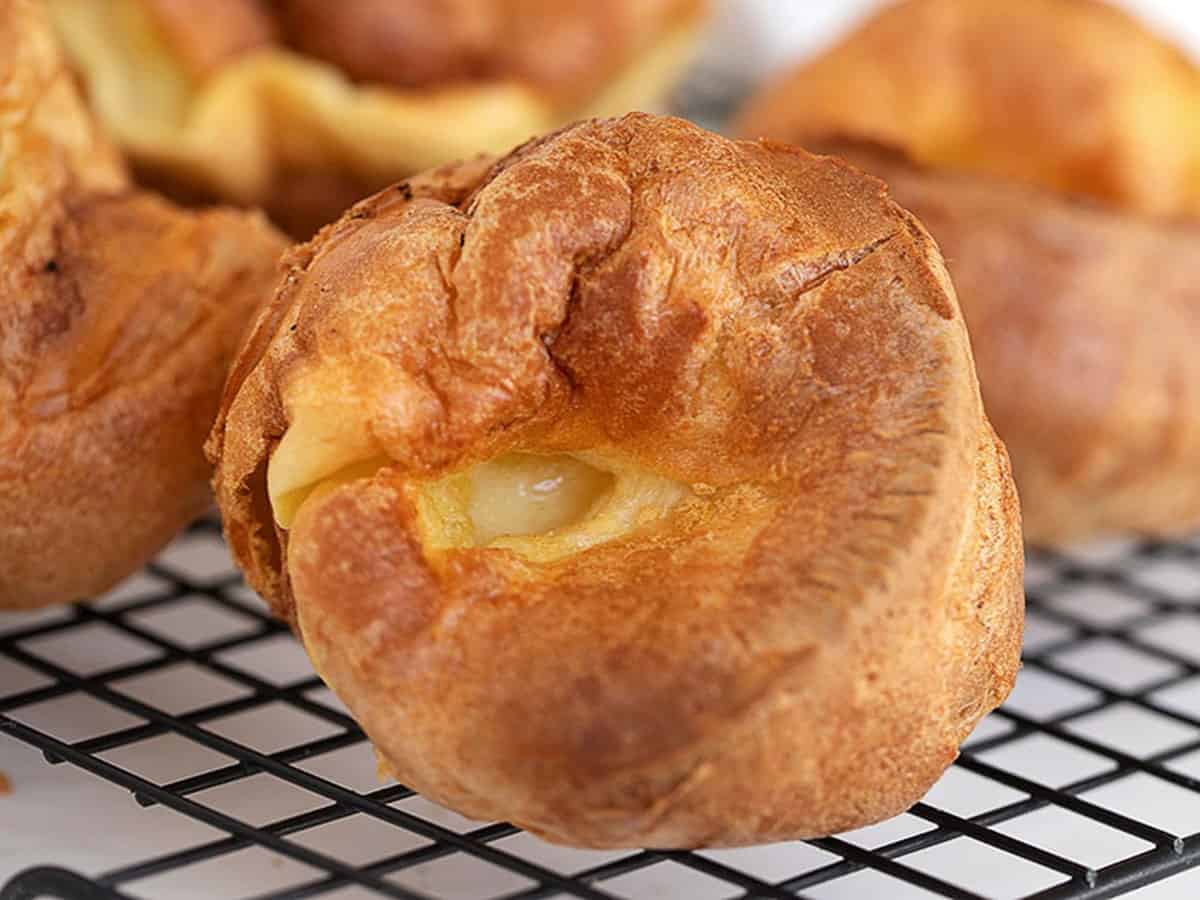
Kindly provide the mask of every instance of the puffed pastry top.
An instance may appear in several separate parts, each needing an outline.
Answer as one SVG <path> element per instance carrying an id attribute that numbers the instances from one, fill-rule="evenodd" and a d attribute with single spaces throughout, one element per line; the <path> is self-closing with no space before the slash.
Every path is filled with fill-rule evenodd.
<path id="1" fill-rule="evenodd" d="M 881 11 L 824 54 L 781 75 L 747 104 L 734 128 L 741 135 L 769 135 L 805 143 L 815 138 L 858 137 L 900 149 L 921 163 L 1000 177 L 1068 195 L 1089 197 L 1135 213 L 1183 217 L 1200 215 L 1200 69 L 1181 51 L 1139 23 L 1130 14 L 1099 0 L 905 0 Z"/>

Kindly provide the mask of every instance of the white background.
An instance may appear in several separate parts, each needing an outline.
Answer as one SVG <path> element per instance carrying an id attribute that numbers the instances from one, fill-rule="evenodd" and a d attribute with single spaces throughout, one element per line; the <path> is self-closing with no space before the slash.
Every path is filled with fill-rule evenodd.
<path id="1" fill-rule="evenodd" d="M 881 4 L 880 0 L 833 0 L 825 2 L 806 0 L 718 0 L 716 35 L 707 60 L 745 78 L 759 77 L 804 54 L 818 49 Z M 1195 57 L 1200 58 L 1200 2 L 1196 0 L 1114 0 L 1117 4 L 1138 13 L 1162 33 L 1190 49 Z"/>

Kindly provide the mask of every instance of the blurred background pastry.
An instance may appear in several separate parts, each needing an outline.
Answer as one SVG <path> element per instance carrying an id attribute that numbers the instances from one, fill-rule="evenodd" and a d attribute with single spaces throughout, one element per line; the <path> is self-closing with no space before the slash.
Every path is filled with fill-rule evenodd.
<path id="1" fill-rule="evenodd" d="M 211 501 L 202 443 L 212 422 L 229 362 L 253 311 L 275 283 L 276 261 L 286 241 L 257 214 L 227 211 L 188 213 L 132 186 L 116 152 L 83 105 L 41 6 L 33 0 L 0 0 L 0 241 L 0 608 L 29 607 L 98 595 L 141 565 Z"/>
<path id="2" fill-rule="evenodd" d="M 402 3 L 385 0 L 219 0 L 202 4 L 183 0 L 47 0 L 96 110 L 144 179 L 187 201 L 223 200 L 266 208 L 273 218 L 296 236 L 306 237 L 366 194 L 415 171 L 485 151 L 497 151 L 579 117 L 658 107 L 692 58 L 704 21 L 705 0 L 418 0 Z"/>
<path id="3" fill-rule="evenodd" d="M 1200 522 L 1200 366 L 1191 350 L 1200 330 L 1200 76 L 1191 60 L 1124 12 L 1095 0 L 910 0 L 885 9 L 817 58 L 788 71 L 750 100 L 734 128 L 744 136 L 769 136 L 844 155 L 889 180 L 898 201 L 918 214 L 942 245 L 968 321 L 988 411 L 1010 450 L 1023 500 L 1026 535 L 1032 542 L 1061 544 L 1102 533 L 1131 530 L 1158 536 L 1185 531 Z"/>

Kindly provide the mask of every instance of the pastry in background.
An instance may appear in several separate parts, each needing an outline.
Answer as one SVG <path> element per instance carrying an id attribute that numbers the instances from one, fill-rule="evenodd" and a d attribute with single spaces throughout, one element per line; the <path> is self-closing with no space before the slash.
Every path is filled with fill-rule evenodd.
<path id="1" fill-rule="evenodd" d="M 4 85 L 0 123 L 0 437 L 0 610 L 81 599 L 103 591 L 137 568 L 211 502 L 202 442 L 213 421 L 227 368 L 246 325 L 275 282 L 276 262 L 286 243 L 259 215 L 227 211 L 188 213 L 131 186 L 119 157 L 86 110 L 38 0 L 0 0 L 0 84 Z"/>
<path id="2" fill-rule="evenodd" d="M 1020 516 L 1004 450 L 984 416 L 964 325 L 938 251 L 918 221 L 890 200 L 882 184 L 843 163 L 779 144 L 735 143 L 679 120 L 641 115 L 581 123 L 525 145 L 499 161 L 449 165 L 374 195 L 292 254 L 288 276 L 239 357 L 209 447 L 229 544 L 249 580 L 301 637 L 315 665 L 373 739 L 384 765 L 406 784 L 474 819 L 511 821 L 553 841 L 596 847 L 736 845 L 828 834 L 879 821 L 912 805 L 954 759 L 961 740 L 1009 693 L 1018 665 L 1023 605 Z"/>
<path id="3" fill-rule="evenodd" d="M 1027 539 L 1036 544 L 1061 545 L 1119 530 L 1168 536 L 1200 525 L 1200 355 L 1194 351 L 1200 339 L 1200 221 L 1157 221 L 1060 197 L 1005 181 L 919 166 L 898 153 L 872 145 L 843 142 L 809 142 L 810 149 L 839 156 L 886 180 L 895 197 L 923 220 L 944 252 L 967 318 L 988 413 L 1008 447 L 1021 492 Z"/>
<path id="4" fill-rule="evenodd" d="M 897 200 L 921 218 L 944 250 L 969 325 L 986 406 L 1011 455 L 1021 493 L 1026 537 L 1033 543 L 1059 545 L 1121 530 L 1168 537 L 1200 526 L 1200 360 L 1193 348 L 1200 336 L 1200 70 L 1179 52 L 1121 11 L 1093 0 L 908 0 L 880 13 L 822 56 L 785 74 L 750 101 L 735 129 L 744 137 L 768 136 L 843 156 L 888 181 Z"/>
<path id="5" fill-rule="evenodd" d="M 1194 63 L 1127 13 L 1098 0 L 907 0 L 885 8 L 824 54 L 780 76 L 749 101 L 734 129 L 742 135 L 772 135 L 802 142 L 831 135 L 862 138 L 902 149 L 918 163 L 1008 179 L 1068 196 L 1086 197 L 1132 213 L 1163 216 L 1200 216 L 1200 76 Z"/>
<path id="6" fill-rule="evenodd" d="M 412 0 L 273 0 L 48 0 L 60 31 L 99 114 L 144 179 L 185 200 L 216 199 L 263 207 L 291 233 L 305 238 L 367 194 L 416 171 L 486 151 L 498 151 L 573 119 L 656 107 L 692 58 L 704 20 L 705 0 Z"/>

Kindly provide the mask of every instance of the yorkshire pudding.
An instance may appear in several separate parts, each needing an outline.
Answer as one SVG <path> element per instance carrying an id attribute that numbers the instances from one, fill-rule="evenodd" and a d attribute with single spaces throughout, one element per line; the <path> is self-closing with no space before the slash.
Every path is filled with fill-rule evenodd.
<path id="1" fill-rule="evenodd" d="M 1200 71 L 1122 12 L 1089 0 L 909 0 L 880 13 L 824 56 L 789 73 L 750 102 L 737 128 L 744 137 L 770 136 L 841 155 L 888 181 L 895 198 L 925 223 L 944 250 L 970 329 L 986 406 L 1010 452 L 1022 497 L 1026 538 L 1054 546 L 1118 530 L 1168 536 L 1200 526 L 1200 364 L 1192 348 L 1200 334 Z"/>
<path id="2" fill-rule="evenodd" d="M 704 0 L 422 0 L 400 3 L 389 0 L 210 0 L 47 0 L 101 118 L 149 181 L 186 199 L 218 199 L 264 207 L 289 230 L 303 238 L 382 185 L 434 165 L 484 151 L 501 151 L 524 139 L 581 116 L 614 114 L 657 105 L 691 59 L 704 15 Z"/>
<path id="3" fill-rule="evenodd" d="M 523 146 L 503 159 L 440 168 L 369 198 L 292 255 L 290 271 L 236 364 L 209 447 L 229 541 L 250 581 L 297 630 L 318 670 L 356 715 L 391 770 L 406 783 L 473 818 L 511 820 L 553 841 L 598 847 L 731 845 L 829 833 L 885 818 L 915 802 L 951 761 L 974 724 L 1008 694 L 1018 663 L 1022 609 L 1020 517 L 1004 451 L 982 412 L 965 329 L 937 250 L 917 220 L 890 201 L 882 184 L 842 163 L 781 145 L 731 142 L 681 121 L 639 114 L 580 124 Z"/>
<path id="4" fill-rule="evenodd" d="M 215 416 L 227 367 L 256 303 L 270 296 L 276 261 L 286 243 L 256 215 L 226 212 L 186 214 L 149 195 L 131 190 L 121 164 L 81 103 L 40 4 L 31 0 L 0 0 L 0 259 L 0 608 L 30 607 L 81 598 L 106 589 L 140 565 L 210 501 L 202 444 Z"/>

